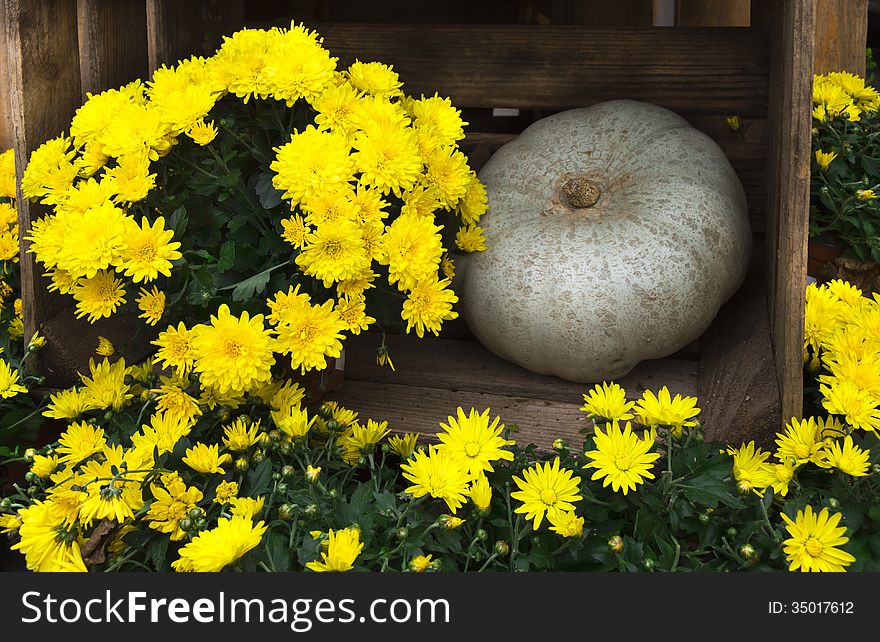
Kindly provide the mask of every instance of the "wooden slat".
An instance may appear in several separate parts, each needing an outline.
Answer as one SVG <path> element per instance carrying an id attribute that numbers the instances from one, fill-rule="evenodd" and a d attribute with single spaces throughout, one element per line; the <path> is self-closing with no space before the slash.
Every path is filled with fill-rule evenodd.
<path id="1" fill-rule="evenodd" d="M 11 107 L 10 87 L 7 56 L 7 48 L 5 44 L 7 40 L 6 31 L 6 10 L 5 3 L 0 0 L 0 151 L 4 151 L 13 147 L 13 131 Z"/>
<path id="2" fill-rule="evenodd" d="M 149 67 L 150 73 L 164 64 L 172 65 L 182 58 L 200 52 L 202 24 L 201 13 L 201 2 L 185 2 L 170 0 L 145 0 Z"/>
<path id="3" fill-rule="evenodd" d="M 19 183 L 27 160 L 33 150 L 45 141 L 57 136 L 67 128 L 81 98 L 81 88 L 78 53 L 76 0 L 5 0 L 7 57 L 15 138 L 15 151 Z M 65 304 L 63 298 L 46 292 L 46 283 L 35 263 L 33 254 L 26 253 L 28 246 L 24 232 L 46 209 L 22 199 L 19 187 L 18 210 L 22 249 L 21 282 L 25 336 L 29 337 Z M 38 355 L 40 361 L 31 363 L 41 370 L 52 358 L 52 353 L 57 347 L 50 343 Z"/>
<path id="4" fill-rule="evenodd" d="M 552 402 L 522 397 L 515 397 L 458 390 L 452 390 L 350 380 L 347 378 L 342 390 L 327 396 L 350 409 L 359 412 L 362 417 L 389 421 L 389 427 L 396 431 L 415 432 L 430 436 L 440 430 L 439 423 L 446 422 L 448 416 L 456 414 L 456 408 L 460 406 L 467 412 L 473 407 L 480 411 L 489 408 L 493 416 L 499 416 L 506 425 L 515 424 L 520 428 L 513 438 L 522 445 L 533 443 L 546 450 L 558 436 L 564 439 L 570 444 L 580 446 L 585 438 L 577 432 L 583 427 L 593 425 L 586 415 L 578 409 L 583 403 L 579 398 L 571 402 Z"/>
<path id="5" fill-rule="evenodd" d="M 677 24 L 681 26 L 749 26 L 751 5 L 750 0 L 677 0 Z"/>
<path id="6" fill-rule="evenodd" d="M 813 0 L 775 0 L 770 32 L 774 43 L 770 82 L 776 88 L 770 114 L 770 187 L 768 221 L 768 285 L 771 327 L 781 401 L 782 417 L 801 416 L 803 409 L 802 351 L 803 347 L 804 293 L 806 277 L 810 187 L 811 115 L 814 9 Z"/>
<path id="7" fill-rule="evenodd" d="M 138 78 L 145 78 L 148 71 L 148 57 L 146 27 L 146 12 L 144 0 L 79 0 L 79 40 L 81 52 L 81 67 L 83 98 L 87 92 L 96 93 L 109 88 L 116 88 Z"/>
<path id="8" fill-rule="evenodd" d="M 866 46 L 868 23 L 868 0 L 815 0 L 816 6 L 815 54 L 814 69 L 816 74 L 824 74 L 844 70 L 864 77 L 866 69 Z"/>
<path id="9" fill-rule="evenodd" d="M 411 335 L 386 335 L 386 341 L 397 371 L 376 364 L 376 348 L 381 342 L 381 337 L 371 332 L 346 339 L 345 379 L 354 380 L 522 397 L 564 402 L 578 401 L 591 384 L 576 383 L 550 376 L 537 375 L 494 355 L 475 340 L 462 340 L 427 337 L 421 340 Z M 646 389 L 655 389 L 667 384 L 671 390 L 685 394 L 697 394 L 697 361 L 670 358 L 643 362 L 618 382 L 637 397 Z"/>
<path id="10" fill-rule="evenodd" d="M 597 28 L 577 26 L 529 25 L 378 24 L 318 23 L 311 26 L 324 36 L 325 44 L 345 67 L 356 59 L 364 61 L 376 60 L 391 64 L 405 81 L 404 90 L 413 95 L 441 93 L 460 107 L 510 107 L 557 110 L 618 98 L 629 98 L 656 103 L 684 114 L 734 114 L 751 118 L 765 118 L 767 109 L 769 56 L 765 32 L 740 28 L 663 29 L 646 27 Z M 230 33 L 242 25 L 215 23 L 205 42 L 218 43 L 221 34 Z"/>
<path id="11" fill-rule="evenodd" d="M 753 439 L 770 446 L 780 423 L 780 400 L 770 334 L 769 319 L 762 275 L 752 275 L 728 303 L 721 310 L 710 328 L 701 339 L 700 399 L 703 411 L 702 416 L 708 438 L 736 445 L 745 440 Z"/>

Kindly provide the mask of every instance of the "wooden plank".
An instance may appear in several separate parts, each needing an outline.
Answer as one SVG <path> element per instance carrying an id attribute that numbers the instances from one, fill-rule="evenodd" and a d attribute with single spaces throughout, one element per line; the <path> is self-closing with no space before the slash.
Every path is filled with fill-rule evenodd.
<path id="1" fill-rule="evenodd" d="M 819 74 L 838 71 L 847 71 L 864 77 L 866 69 L 866 55 L 868 20 L 868 0 L 815 0 L 815 8 L 816 16 L 814 73 Z"/>
<path id="2" fill-rule="evenodd" d="M 8 71 L 9 67 L 7 59 L 6 13 L 5 2 L 0 2 L 0 151 L 9 150 L 13 145 L 13 132 L 9 75 Z"/>
<path id="3" fill-rule="evenodd" d="M 30 153 L 48 139 L 56 137 L 67 128 L 81 98 L 81 89 L 77 35 L 77 0 L 5 0 L 6 40 L 14 130 L 15 151 L 19 183 Z M 33 254 L 26 253 L 29 245 L 24 233 L 47 209 L 23 199 L 19 188 L 18 209 L 22 248 L 21 279 L 25 336 L 29 337 L 67 303 L 62 297 L 47 292 L 45 279 L 36 265 Z M 60 348 L 49 343 L 38 355 L 39 359 L 32 364 L 50 378 L 55 374 L 51 368 L 53 352 Z"/>
<path id="4" fill-rule="evenodd" d="M 773 45 L 770 84 L 776 88 L 770 115 L 770 187 L 768 210 L 768 286 L 771 329 L 781 401 L 781 417 L 800 417 L 803 409 L 803 381 L 802 368 L 804 297 L 806 276 L 810 186 L 812 64 L 813 56 L 814 5 L 812 0 L 774 0 L 770 32 Z"/>
<path id="5" fill-rule="evenodd" d="M 325 44 L 345 67 L 356 59 L 364 61 L 377 60 L 393 65 L 405 83 L 406 93 L 449 96 L 458 107 L 511 107 L 531 109 L 558 110 L 619 98 L 649 101 L 685 114 L 735 114 L 748 118 L 765 118 L 767 109 L 769 56 L 766 35 L 758 30 L 735 28 L 660 29 L 636 27 L 608 28 L 548 25 L 368 24 L 320 23 L 312 25 L 324 38 Z M 230 33 L 243 25 L 215 23 L 205 42 L 219 42 L 221 34 Z M 274 23 L 247 25 L 266 27 Z"/>
<path id="6" fill-rule="evenodd" d="M 149 69 L 150 73 L 164 64 L 171 66 L 182 58 L 201 53 L 202 28 L 201 11 L 202 2 L 182 2 L 171 0 L 146 0 L 146 16 L 148 51 Z"/>
<path id="7" fill-rule="evenodd" d="M 750 26 L 750 20 L 751 4 L 750 0 L 677 0 L 677 25 L 690 27 L 699 26 Z"/>
<path id="8" fill-rule="evenodd" d="M 119 87 L 138 78 L 146 78 L 148 70 L 148 59 L 145 4 L 143 0 L 79 0 L 79 40 L 81 55 L 80 65 L 82 78 L 83 101 L 86 93 L 97 93 L 106 89 Z"/>
<path id="9" fill-rule="evenodd" d="M 389 421 L 389 427 L 396 431 L 418 432 L 429 437 L 440 430 L 439 424 L 455 413 L 459 405 L 467 412 L 473 407 L 480 411 L 489 408 L 493 416 L 498 415 L 506 425 L 516 424 L 520 430 L 512 437 L 522 445 L 533 443 L 546 450 L 558 436 L 570 444 L 580 446 L 585 438 L 578 431 L 583 427 L 589 427 L 593 422 L 579 409 L 583 402 L 579 397 L 571 402 L 547 401 L 523 397 L 515 397 L 486 393 L 349 380 L 346 367 L 346 381 L 341 390 L 328 395 L 328 399 L 334 399 L 347 408 L 359 412 L 361 417 Z"/>
<path id="10" fill-rule="evenodd" d="M 382 337 L 371 332 L 346 339 L 345 379 L 352 380 L 520 397 L 562 402 L 577 402 L 592 384 L 577 383 L 550 376 L 538 375 L 494 355 L 476 341 L 427 337 L 421 340 L 411 335 L 386 335 L 385 339 L 397 371 L 376 364 L 376 351 Z M 697 361 L 672 358 L 642 362 L 631 373 L 617 380 L 631 395 L 638 397 L 646 389 L 658 389 L 666 384 L 673 392 L 692 395 L 697 393 Z"/>
<path id="11" fill-rule="evenodd" d="M 780 399 L 770 333 L 769 319 L 762 275 L 752 275 L 728 303 L 721 310 L 710 328 L 701 339 L 700 401 L 707 438 L 736 445 L 745 440 L 755 439 L 767 446 L 771 445 L 781 419 Z"/>

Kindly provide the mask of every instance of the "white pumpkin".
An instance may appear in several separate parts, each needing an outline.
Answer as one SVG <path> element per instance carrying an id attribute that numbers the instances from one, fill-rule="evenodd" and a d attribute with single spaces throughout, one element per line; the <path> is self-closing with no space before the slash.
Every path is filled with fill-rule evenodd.
<path id="1" fill-rule="evenodd" d="M 745 277 L 752 247 L 744 190 L 719 145 L 675 114 L 658 106 L 625 99 L 559 113 L 538 121 L 494 154 L 478 175 L 487 190 L 489 208 L 480 223 L 486 233 L 488 250 L 467 256 L 458 285 L 465 319 L 480 342 L 493 352 L 532 371 L 578 382 L 596 382 L 623 376 L 642 360 L 669 356 L 700 336 Z"/>

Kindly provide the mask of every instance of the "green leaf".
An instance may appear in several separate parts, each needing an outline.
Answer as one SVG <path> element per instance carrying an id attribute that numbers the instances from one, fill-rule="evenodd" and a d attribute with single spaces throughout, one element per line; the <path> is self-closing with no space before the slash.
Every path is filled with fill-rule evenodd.
<path id="1" fill-rule="evenodd" d="M 257 294 L 261 294 L 265 289 L 270 280 L 271 274 L 269 271 L 264 271 L 242 281 L 236 284 L 232 292 L 232 300 L 236 302 L 248 301 L 256 298 Z"/>
<path id="2" fill-rule="evenodd" d="M 235 244 L 231 240 L 224 243 L 220 250 L 217 268 L 221 272 L 229 269 L 233 266 L 235 257 Z"/>
<path id="3" fill-rule="evenodd" d="M 248 472 L 246 481 L 247 495 L 254 496 L 264 494 L 268 492 L 272 474 L 272 465 L 271 460 L 267 459 L 258 464 L 256 468 Z"/>
<path id="4" fill-rule="evenodd" d="M 270 532 L 265 544 L 265 548 L 270 568 L 280 572 L 290 571 L 293 551 L 289 548 L 289 540 L 288 536 L 283 534 L 276 529 Z"/>
<path id="5" fill-rule="evenodd" d="M 282 201 L 282 197 L 283 193 L 275 188 L 272 182 L 273 175 L 268 173 L 262 173 L 259 177 L 254 188 L 260 203 L 263 208 L 267 210 L 277 207 Z"/>

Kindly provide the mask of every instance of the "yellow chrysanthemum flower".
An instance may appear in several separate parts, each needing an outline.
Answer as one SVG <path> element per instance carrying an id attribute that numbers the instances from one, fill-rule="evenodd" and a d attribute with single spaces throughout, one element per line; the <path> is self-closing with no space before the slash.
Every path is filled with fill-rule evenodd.
<path id="1" fill-rule="evenodd" d="M 344 572 L 352 569 L 357 558 L 363 549 L 364 545 L 360 540 L 360 531 L 353 527 L 335 531 L 330 528 L 326 542 L 326 549 L 321 551 L 321 561 L 313 561 L 306 564 L 307 569 L 317 572 Z"/>
<path id="2" fill-rule="evenodd" d="M 185 422 L 194 422 L 196 418 L 202 414 L 198 401 L 184 390 L 188 382 L 162 376 L 161 381 L 162 385 L 150 391 L 156 395 L 158 411 L 168 413 Z"/>
<path id="3" fill-rule="evenodd" d="M 283 231 L 281 235 L 283 239 L 292 245 L 295 249 L 301 249 L 306 243 L 306 239 L 312 233 L 312 228 L 306 224 L 302 217 L 297 214 L 281 221 Z"/>
<path id="4" fill-rule="evenodd" d="M 121 446 L 107 446 L 102 450 L 103 457 L 102 461 L 90 460 L 80 467 L 79 484 L 86 489 L 87 495 L 80 506 L 79 519 L 87 526 L 96 520 L 109 519 L 122 523 L 128 520 L 133 520 L 136 512 L 143 508 L 144 504 L 141 482 L 148 469 L 153 467 L 152 453 L 140 450 L 124 451 Z"/>
<path id="5" fill-rule="evenodd" d="M 277 328 L 277 351 L 282 354 L 290 354 L 291 366 L 294 370 L 298 369 L 303 373 L 311 369 L 322 369 L 327 367 L 326 357 L 339 358 L 342 348 L 341 340 L 344 336 L 340 333 L 347 327 L 334 309 L 333 300 L 329 300 L 321 305 L 305 305 L 297 315 L 285 314 L 283 321 Z"/>
<path id="6" fill-rule="evenodd" d="M 149 521 L 149 527 L 163 533 L 169 533 L 171 541 L 180 541 L 186 537 L 186 532 L 180 528 L 180 522 L 187 518 L 190 510 L 197 507 L 198 503 L 203 499 L 203 494 L 197 487 L 187 487 L 185 483 L 177 473 L 171 473 L 160 476 L 161 484 L 154 483 L 149 486 L 154 498 L 145 519 Z"/>
<path id="7" fill-rule="evenodd" d="M 296 259 L 297 265 L 301 267 L 304 273 L 322 281 L 325 287 L 329 287 L 335 282 L 354 278 L 370 266 L 370 257 L 367 251 L 359 228 L 356 223 L 343 219 L 320 225 L 306 237 L 306 242 Z"/>
<path id="8" fill-rule="evenodd" d="M 462 408 L 457 407 L 457 417 L 447 416 L 448 424 L 440 423 L 441 431 L 436 434 L 441 443 L 437 448 L 448 453 L 453 459 L 459 461 L 466 469 L 471 476 L 475 477 L 485 472 L 494 472 L 491 462 L 499 460 L 513 461 L 513 453 L 504 447 L 515 445 L 515 441 L 504 439 L 501 435 L 504 429 L 504 424 L 499 424 L 501 418 L 497 416 L 490 423 L 488 407 L 481 413 L 472 408 L 467 416 Z"/>
<path id="9" fill-rule="evenodd" d="M 359 99 L 359 92 L 350 82 L 344 82 L 338 85 L 332 85 L 324 90 L 322 94 L 311 101 L 312 107 L 316 112 L 315 123 L 320 130 L 329 130 L 337 132 L 345 136 L 350 136 L 355 131 L 356 127 L 353 116 Z"/>
<path id="10" fill-rule="evenodd" d="M 550 529 L 562 537 L 571 538 L 578 538 L 582 537 L 584 530 L 584 517 L 576 515 L 574 511 L 550 511 L 547 516 L 550 523 Z"/>
<path id="11" fill-rule="evenodd" d="M 141 313 L 138 318 L 144 318 L 147 324 L 152 326 L 156 325 L 164 314 L 166 302 L 166 295 L 154 285 L 151 291 L 141 287 L 139 294 L 141 295 L 135 300 Z"/>
<path id="12" fill-rule="evenodd" d="M 846 311 L 842 302 L 829 291 L 827 287 L 821 286 L 811 283 L 806 287 L 805 312 L 805 325 L 804 344 L 805 348 L 810 347 L 816 350 L 822 347 L 836 330 L 843 318 Z"/>
<path id="13" fill-rule="evenodd" d="M 231 481 L 222 481 L 217 487 L 215 491 L 215 495 L 213 502 L 221 505 L 225 505 L 238 495 L 239 489 L 237 482 Z"/>
<path id="14" fill-rule="evenodd" d="M 378 422 L 368 418 L 366 425 L 356 423 L 350 426 L 339 438 L 337 443 L 344 448 L 343 460 L 350 465 L 355 465 L 364 451 L 376 444 L 389 434 L 388 421 Z"/>
<path id="15" fill-rule="evenodd" d="M 846 527 L 838 527 L 841 517 L 840 513 L 830 515 L 827 508 L 823 508 L 817 515 L 809 504 L 803 511 L 799 511 L 794 520 L 782 512 L 782 518 L 787 524 L 786 528 L 791 537 L 782 543 L 789 563 L 789 571 L 816 572 L 845 572 L 845 567 L 856 561 L 854 556 L 838 547 L 847 543 L 850 539 L 845 536 Z"/>
<path id="16" fill-rule="evenodd" d="M 419 433 L 403 433 L 389 437 L 388 442 L 390 450 L 399 456 L 403 460 L 410 458 L 415 449 Z"/>
<path id="17" fill-rule="evenodd" d="M 136 283 L 153 281 L 161 274 L 167 277 L 171 274 L 172 261 L 179 259 L 182 255 L 178 250 L 180 242 L 172 242 L 173 231 L 164 229 L 164 218 L 159 216 L 152 225 L 145 216 L 139 227 L 128 236 L 126 247 L 121 256 L 121 270 Z"/>
<path id="18" fill-rule="evenodd" d="M 398 73 L 394 72 L 392 66 L 377 62 L 361 62 L 357 60 L 347 69 L 347 75 L 352 85 L 357 89 L 377 97 L 386 98 L 402 95 L 401 87 L 403 83 L 399 79 Z"/>
<path id="19" fill-rule="evenodd" d="M 275 173 L 273 180 L 274 187 L 283 192 L 283 196 L 291 201 L 291 206 L 298 204 L 302 199 L 342 185 L 350 181 L 354 171 L 353 160 L 350 154 L 351 148 L 346 138 L 339 134 L 321 131 L 310 125 L 302 132 L 292 134 L 290 142 L 276 149 L 277 155 L 270 167 Z"/>
<path id="20" fill-rule="evenodd" d="M 194 360 L 194 368 L 204 385 L 216 387 L 222 394 L 231 390 L 241 393 L 271 378 L 271 367 L 275 363 L 272 337 L 265 328 L 263 315 L 250 316 L 245 310 L 238 319 L 232 315 L 227 304 L 222 304 L 216 316 L 212 315 L 210 325 L 200 325 L 194 328 L 194 335 L 191 340 L 191 347 Z"/>
<path id="21" fill-rule="evenodd" d="M 179 416 L 173 413 L 165 412 L 157 412 L 151 416 L 150 425 L 142 425 L 140 431 L 131 436 L 131 440 L 134 448 L 143 450 L 150 453 L 156 448 L 160 455 L 172 451 L 180 439 L 188 435 L 191 431 L 193 422 L 188 418 Z"/>
<path id="22" fill-rule="evenodd" d="M 417 555 L 410 560 L 409 566 L 409 570 L 413 572 L 424 572 L 428 570 L 432 567 L 432 555 L 430 554 L 426 556 L 422 555 Z"/>
<path id="23" fill-rule="evenodd" d="M 755 446 L 755 441 L 751 441 L 747 444 L 743 444 L 739 449 L 727 448 L 727 454 L 733 457 L 732 471 L 739 490 L 745 492 L 754 491 L 762 495 L 765 488 L 773 483 L 773 479 L 770 477 L 768 467 L 765 463 L 771 454 Z"/>
<path id="24" fill-rule="evenodd" d="M 27 388 L 19 384 L 19 374 L 17 370 L 13 370 L 8 362 L 0 358 L 0 398 L 10 398 L 22 393 L 28 393 Z"/>
<path id="25" fill-rule="evenodd" d="M 98 336 L 98 340 L 96 348 L 94 352 L 100 356 L 109 357 L 115 355 L 115 348 L 111 341 L 105 337 L 101 336 Z"/>
<path id="26" fill-rule="evenodd" d="M 638 422 L 647 427 L 666 427 L 671 429 L 676 437 L 681 435 L 683 427 L 691 427 L 697 425 L 697 421 L 691 421 L 700 412 L 700 408 L 696 407 L 697 397 L 684 397 L 677 393 L 673 399 L 667 387 L 663 386 L 656 396 L 651 390 L 646 390 L 640 399 L 636 401 L 636 410 Z"/>
<path id="27" fill-rule="evenodd" d="M 651 471 L 654 462 L 660 457 L 659 453 L 651 452 L 656 438 L 654 430 L 647 431 L 641 439 L 632 431 L 630 421 L 621 429 L 617 421 L 607 425 L 604 433 L 597 426 L 593 440 L 595 450 L 585 452 L 585 456 L 592 461 L 584 465 L 584 468 L 595 468 L 591 480 L 604 479 L 603 487 L 611 486 L 613 491 L 621 492 L 625 495 L 647 479 L 652 479 L 656 476 Z"/>
<path id="28" fill-rule="evenodd" d="M 466 501 L 470 478 L 465 467 L 446 452 L 440 450 L 435 446 L 431 446 L 426 450 L 416 451 L 410 459 L 401 465 L 404 478 L 413 483 L 404 491 L 417 498 L 427 495 L 444 501 L 453 514 Z"/>
<path id="29" fill-rule="evenodd" d="M 255 523 L 250 519 L 242 517 L 220 518 L 215 529 L 201 532 L 189 543 L 180 550 L 180 558 L 172 563 L 172 568 L 179 572 L 216 572 L 236 562 L 245 554 L 259 544 L 267 528 L 263 521 Z"/>
<path id="30" fill-rule="evenodd" d="M 457 247 L 464 252 L 470 253 L 484 251 L 486 250 L 486 239 L 483 235 L 483 230 L 478 226 L 468 226 L 466 227 L 460 227 L 456 234 L 455 241 Z"/>
<path id="31" fill-rule="evenodd" d="M 56 205 L 77 177 L 78 169 L 72 161 L 76 152 L 71 149 L 71 139 L 61 136 L 47 141 L 39 146 L 31 155 L 24 172 L 21 183 L 21 189 L 24 197 L 30 199 L 39 199 L 43 204 Z"/>
<path id="32" fill-rule="evenodd" d="M 76 313 L 76 318 L 88 317 L 88 321 L 92 323 L 102 318 L 109 317 L 116 312 L 117 307 L 125 303 L 125 291 L 120 280 L 115 277 L 113 272 L 101 270 L 92 277 L 80 279 L 73 290 L 73 297 L 77 300 Z"/>
<path id="33" fill-rule="evenodd" d="M 159 347 L 155 357 L 159 361 L 166 367 L 174 368 L 177 376 L 186 378 L 193 366 L 195 358 L 192 346 L 194 331 L 186 328 L 183 322 L 179 322 L 177 327 L 169 326 L 167 330 L 160 333 L 158 338 L 151 343 Z"/>
<path id="34" fill-rule="evenodd" d="M 492 488 L 485 474 L 477 474 L 468 489 L 468 495 L 478 512 L 483 513 L 488 513 L 491 504 L 492 494 Z"/>
<path id="35" fill-rule="evenodd" d="M 40 455 L 36 455 L 31 466 L 30 470 L 41 479 L 46 479 L 56 471 L 61 464 L 61 459 L 58 455 L 54 454 L 49 456 Z"/>
<path id="36" fill-rule="evenodd" d="M 407 322 L 407 333 L 414 328 L 418 337 L 422 338 L 426 330 L 438 336 L 443 322 L 457 318 L 459 314 L 451 308 L 458 300 L 458 296 L 450 289 L 446 288 L 452 284 L 449 279 L 439 280 L 433 276 L 414 285 L 404 303 L 400 317 Z"/>
<path id="37" fill-rule="evenodd" d="M 602 384 L 597 384 L 583 396 L 585 404 L 579 409 L 595 418 L 604 420 L 608 422 L 629 420 L 633 418 L 631 411 L 636 403 L 626 399 L 626 391 L 616 383 L 603 382 Z"/>
<path id="38" fill-rule="evenodd" d="M 454 209 L 460 199 L 464 197 L 471 182 L 472 171 L 468 165 L 467 158 L 464 154 L 450 146 L 443 148 L 437 149 L 425 159 L 426 167 L 425 177 L 428 186 L 436 189 L 439 199 L 447 209 Z"/>
<path id="39" fill-rule="evenodd" d="M 229 499 L 230 511 L 233 517 L 241 517 L 252 520 L 255 520 L 263 510 L 265 499 L 264 497 L 255 498 L 247 497 L 233 497 Z"/>
<path id="40" fill-rule="evenodd" d="M 814 418 L 806 418 L 802 420 L 792 418 L 782 433 L 778 433 L 776 441 L 777 447 L 776 458 L 784 462 L 788 457 L 792 457 L 799 464 L 803 464 L 809 461 L 820 465 L 824 458 L 824 442 L 819 428 Z"/>
<path id="41" fill-rule="evenodd" d="M 156 185 L 156 174 L 150 174 L 150 163 L 147 157 L 130 156 L 118 159 L 118 164 L 114 167 L 107 170 L 105 174 L 105 180 L 112 180 L 116 193 L 114 200 L 117 204 L 124 205 L 142 201 Z"/>
<path id="42" fill-rule="evenodd" d="M 357 297 L 352 298 L 343 296 L 338 299 L 335 310 L 346 327 L 344 328 L 354 335 L 358 335 L 363 331 L 367 330 L 369 326 L 376 322 L 376 319 L 366 314 L 365 310 L 367 301 L 363 298 Z"/>
<path id="43" fill-rule="evenodd" d="M 46 410 L 43 412 L 43 416 L 58 419 L 76 419 L 84 412 L 89 409 L 89 403 L 87 398 L 79 390 L 72 388 L 73 389 L 63 390 L 50 395 Z"/>
<path id="44" fill-rule="evenodd" d="M 471 172 L 470 177 L 465 187 L 465 193 L 459 200 L 457 204 L 457 210 L 464 224 L 470 226 L 476 226 L 487 209 L 487 195 L 485 186 L 480 182 L 475 173 Z"/>
<path id="45" fill-rule="evenodd" d="M 513 493 L 509 496 L 523 503 L 513 512 L 525 514 L 526 520 L 533 520 L 533 529 L 537 530 L 547 514 L 575 510 L 574 502 L 580 501 L 582 497 L 579 493 L 580 478 L 571 471 L 560 467 L 560 461 L 557 456 L 552 463 L 546 462 L 542 465 L 538 463 L 523 471 L 523 478 L 513 476 L 513 480 L 520 490 Z"/>
<path id="46" fill-rule="evenodd" d="M 251 422 L 248 418 L 242 417 L 238 417 L 233 423 L 224 427 L 224 431 L 223 444 L 230 450 L 234 452 L 239 452 L 247 450 L 259 441 L 260 421 Z"/>
<path id="47" fill-rule="evenodd" d="M 309 418 L 306 409 L 300 407 L 298 403 L 293 404 L 285 404 L 278 408 L 270 411 L 270 415 L 274 423 L 280 430 L 293 439 L 299 439 L 305 436 L 316 422 L 317 416 Z"/>
<path id="48" fill-rule="evenodd" d="M 197 443 L 192 447 L 187 449 L 182 461 L 194 470 L 201 473 L 208 474 L 226 474 L 222 467 L 233 459 L 228 453 L 220 454 L 218 444 L 209 445 L 202 443 Z"/>
<path id="49" fill-rule="evenodd" d="M 13 148 L 0 153 L 0 198 L 5 198 L 16 199 L 16 174 L 14 154 Z"/>
<path id="50" fill-rule="evenodd" d="M 376 190 L 383 195 L 391 193 L 397 196 L 412 188 L 422 174 L 423 164 L 416 136 L 412 129 L 405 126 L 405 120 L 387 123 L 372 123 L 355 134 L 352 146 L 356 151 L 351 156 L 360 175 L 359 184 Z"/>
<path id="51" fill-rule="evenodd" d="M 855 428 L 872 431 L 880 430 L 880 411 L 877 400 L 850 380 L 837 380 L 832 383 L 820 385 L 820 392 L 823 398 L 822 405 L 829 413 L 843 415 L 847 424 Z"/>
<path id="52" fill-rule="evenodd" d="M 18 514 L 21 524 L 18 529 L 20 539 L 10 548 L 23 552 L 28 570 L 41 572 L 74 571 L 87 572 L 82 558 L 76 529 L 70 529 L 66 523 L 65 512 L 52 501 L 37 501 L 33 504 L 20 510 Z"/>
<path id="53" fill-rule="evenodd" d="M 815 154 L 815 158 L 817 163 L 819 167 L 822 171 L 826 171 L 833 160 L 837 157 L 837 153 L 834 151 L 828 152 L 824 152 L 820 150 L 816 150 Z"/>
<path id="54" fill-rule="evenodd" d="M 80 374 L 83 385 L 81 393 L 89 408 L 102 410 L 110 408 L 117 411 L 124 407 L 133 396 L 129 394 L 130 386 L 125 382 L 126 370 L 125 360 L 121 358 L 112 364 L 106 358 L 101 362 L 97 364 L 91 358 L 89 363 L 90 377 Z"/>
<path id="55" fill-rule="evenodd" d="M 824 465 L 836 468 L 845 474 L 857 477 L 868 475 L 870 464 L 870 451 L 860 448 L 853 443 L 852 436 L 847 435 L 842 444 L 838 441 L 831 441 L 824 450 Z"/>
<path id="56" fill-rule="evenodd" d="M 198 145 L 203 147 L 209 144 L 215 139 L 218 134 L 218 130 L 212 121 L 208 121 L 200 120 L 186 131 L 186 135 L 194 141 Z"/>

